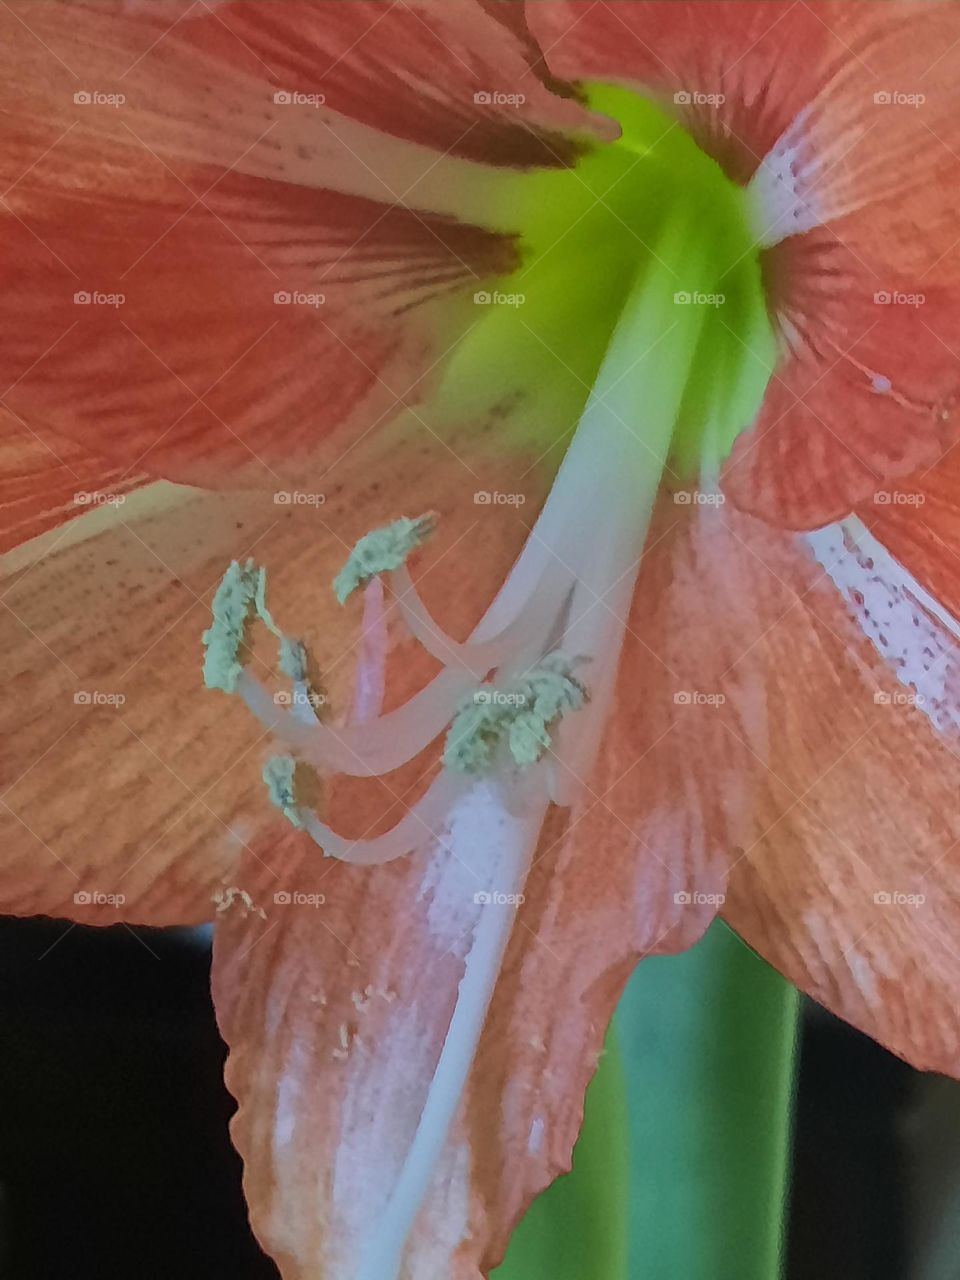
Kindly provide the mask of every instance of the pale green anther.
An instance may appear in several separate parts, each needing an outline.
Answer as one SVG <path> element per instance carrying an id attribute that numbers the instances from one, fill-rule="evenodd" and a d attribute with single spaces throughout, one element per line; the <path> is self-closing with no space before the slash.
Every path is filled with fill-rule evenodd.
<path id="1" fill-rule="evenodd" d="M 264 766 L 262 777 L 268 788 L 271 801 L 297 829 L 303 829 L 304 824 L 298 809 L 295 782 L 296 761 L 290 757 L 272 757 Z"/>
<path id="2" fill-rule="evenodd" d="M 256 585 L 255 602 L 256 611 L 259 617 L 273 634 L 283 641 L 283 635 L 275 623 L 268 609 L 266 602 L 266 583 L 267 579 L 266 570 L 262 567 L 258 569 Z"/>
<path id="3" fill-rule="evenodd" d="M 251 558 L 243 567 L 235 560 L 227 570 L 215 594 L 212 606 L 213 620 L 211 627 L 202 634 L 205 651 L 203 674 L 205 686 L 234 693 L 243 668 L 239 655 L 251 613 L 256 611 L 263 573 Z"/>
<path id="4" fill-rule="evenodd" d="M 589 699 L 587 689 L 572 674 L 578 659 L 570 659 L 559 652 L 545 656 L 540 663 L 502 689 L 488 687 L 478 690 L 462 703 L 448 733 L 444 754 L 444 764 L 450 770 L 464 774 L 480 774 L 495 765 L 498 749 L 505 744 L 516 765 L 525 767 L 537 762 L 552 743 L 551 728 L 564 714 L 581 709 Z"/>
<path id="5" fill-rule="evenodd" d="M 279 667 L 282 673 L 295 682 L 305 682 L 307 678 L 307 664 L 308 660 L 306 648 L 300 640 L 292 640 L 286 636 L 280 635 Z"/>
<path id="6" fill-rule="evenodd" d="M 421 545 L 434 529 L 433 515 L 425 515 L 415 519 L 404 517 L 381 529 L 373 531 L 359 540 L 344 567 L 334 580 L 333 587 L 339 603 L 343 604 L 355 590 L 379 574 L 401 568 L 412 551 Z"/>

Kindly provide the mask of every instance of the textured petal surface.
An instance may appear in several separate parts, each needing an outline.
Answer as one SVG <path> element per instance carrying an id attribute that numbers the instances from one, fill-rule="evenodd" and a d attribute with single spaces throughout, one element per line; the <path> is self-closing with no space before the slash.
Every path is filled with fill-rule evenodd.
<path id="1" fill-rule="evenodd" d="M 62 439 L 47 428 L 41 436 L 8 411 L 0 410 L 0 552 L 6 551 L 62 523 L 108 495 L 123 495 L 143 483 L 143 477 L 88 453 L 69 440 Z"/>
<path id="2" fill-rule="evenodd" d="M 960 483 L 960 453 L 954 448 L 936 468 L 922 471 L 877 493 L 871 503 L 858 508 L 857 515 L 898 562 L 907 566 L 922 588 L 954 616 L 960 616 Z"/>
<path id="3" fill-rule="evenodd" d="M 457 5 L 458 30 L 447 6 L 352 4 L 117 7 L 45 3 L 3 9 L 3 106 L 9 125 L 0 153 L 6 322 L 0 381 L 6 402 L 41 440 L 71 439 L 131 477 L 141 472 L 213 485 L 233 481 L 275 488 L 298 479 L 322 446 L 326 470 L 363 435 L 423 399 L 426 381 L 477 317 L 471 298 L 476 287 L 510 271 L 518 259 L 512 239 L 454 218 L 490 206 L 498 170 L 452 155 L 473 152 L 506 164 L 564 164 L 574 156 L 552 131 L 590 123 L 580 105 L 549 90 L 529 68 L 531 42 L 472 2 Z M 506 104 L 493 74 L 530 83 Z"/>
<path id="4" fill-rule="evenodd" d="M 720 706 L 690 707 L 702 719 L 721 711 L 730 752 L 741 754 L 749 826 L 725 855 L 731 859 L 724 916 L 758 951 L 809 994 L 919 1067 L 960 1073 L 960 973 L 954 941 L 959 924 L 956 793 L 959 627 L 858 520 L 811 535 L 776 533 L 751 518 L 723 508 L 704 539 L 689 532 L 674 542 L 675 583 L 661 602 L 683 626 L 691 658 L 704 669 L 702 689 L 726 698 Z"/>
<path id="5" fill-rule="evenodd" d="M 900 478 L 939 461 L 957 440 L 960 387 L 960 310 L 956 289 L 940 282 L 936 271 L 920 283 L 897 266 L 884 267 L 879 259 L 862 259 L 825 228 L 783 243 L 769 253 L 768 274 L 786 351 L 754 429 L 740 437 L 724 472 L 724 490 L 741 508 L 773 523 L 804 530 L 844 517 L 857 504 L 895 486 Z"/>
<path id="6" fill-rule="evenodd" d="M 527 5 L 528 20 L 554 73 L 570 80 L 607 80 L 629 85 L 656 97 L 675 112 L 677 118 L 736 180 L 746 181 L 824 81 L 827 34 L 814 12 L 818 5 L 784 5 L 775 0 L 615 0 L 596 5 L 587 0 L 552 0 Z"/>
<path id="7" fill-rule="evenodd" d="M 337 112 L 383 130 L 449 153 L 500 165 L 554 165 L 572 160 L 576 150 L 572 134 L 607 133 L 608 123 L 589 114 L 567 93 L 563 98 L 542 82 L 541 56 L 523 21 L 522 6 L 467 0 L 349 0 L 296 0 L 279 7 L 254 2 L 225 5 L 220 15 L 223 28 L 237 38 L 231 46 L 235 57 L 239 42 L 258 55 L 279 87 L 306 93 L 322 92 Z"/>
<path id="8" fill-rule="evenodd" d="M 3 706 L 2 909 L 15 914 L 53 914 L 100 924 L 125 919 L 155 924 L 195 922 L 213 917 L 215 893 L 232 885 L 237 856 L 264 813 L 256 766 L 256 735 L 244 737 L 245 718 L 221 699 L 202 691 L 200 633 L 208 621 L 210 597 L 231 555 L 291 551 L 290 519 L 267 498 L 234 496 L 212 497 L 155 484 L 124 501 L 102 506 L 6 557 L 0 611 L 0 645 L 8 694 Z"/>

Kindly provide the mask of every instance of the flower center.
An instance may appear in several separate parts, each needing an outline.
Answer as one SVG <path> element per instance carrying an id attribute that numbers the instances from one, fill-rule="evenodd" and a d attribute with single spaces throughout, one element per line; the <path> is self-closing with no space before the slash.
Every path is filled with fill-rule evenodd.
<path id="1" fill-rule="evenodd" d="M 773 363 L 773 344 L 745 196 L 673 121 L 626 91 L 596 86 L 590 102 L 623 122 L 622 141 L 589 154 L 575 171 L 513 176 L 497 187 L 491 222 L 522 234 L 525 262 L 497 291 L 526 297 L 524 307 L 492 306 L 453 355 L 439 391 L 439 420 L 469 421 L 471 400 L 488 405 L 490 379 L 524 378 L 536 396 L 537 421 L 524 427 L 536 437 L 516 443 L 542 449 L 573 432 L 553 485 L 524 549 L 469 640 L 458 643 L 431 616 L 405 563 L 434 528 L 429 515 L 399 521 L 362 539 L 334 585 L 341 604 L 361 588 L 383 649 L 384 628 L 377 621 L 385 587 L 410 632 L 440 664 L 441 671 L 419 694 L 395 710 L 341 726 L 319 719 L 304 647 L 282 634 L 267 610 L 263 571 L 232 565 L 214 601 L 214 623 L 205 635 L 207 684 L 237 694 L 291 753 L 270 762 L 263 775 L 275 805 L 329 855 L 365 867 L 438 846 L 448 851 L 498 897 L 480 908 L 447 1038 L 396 1184 L 354 1280 L 393 1280 L 465 1085 L 508 940 L 516 899 L 521 893 L 548 804 L 573 805 L 587 782 L 613 698 L 619 657 L 654 503 L 663 482 L 717 486 L 720 462 L 759 406 Z M 362 778 L 390 774 L 445 735 L 442 763 L 431 785 L 392 830 L 372 838 L 347 839 L 304 803 L 297 773 L 305 767 Z M 245 627 L 258 617 L 280 638 L 280 669 L 293 683 L 286 710 L 242 665 Z M 556 396 L 558 359 L 581 390 Z M 357 706 L 371 701 L 358 689 Z"/>
<path id="2" fill-rule="evenodd" d="M 491 183 L 486 219 L 491 226 L 519 237 L 523 262 L 510 277 L 482 287 L 477 296 L 487 300 L 451 363 L 431 422 L 458 424 L 479 419 L 488 403 L 493 370 L 506 400 L 527 397 L 532 411 L 514 415 L 516 433 L 510 443 L 529 456 L 559 456 L 580 420 L 591 388 L 596 386 L 619 319 L 647 275 L 659 265 L 673 285 L 664 295 L 654 359 L 637 367 L 628 421 L 638 421 L 652 368 L 673 357 L 673 327 L 686 307 L 701 313 L 700 340 L 674 426 L 666 477 L 671 484 L 697 477 L 705 461 L 725 458 L 738 433 L 754 418 L 776 359 L 762 273 L 754 195 L 728 178 L 674 118 L 633 92 L 609 85 L 591 85 L 589 107 L 616 118 L 623 132 L 618 142 L 593 148 L 575 168 L 510 174 Z M 690 227 L 686 241 L 669 236 L 671 224 L 682 221 Z"/>
<path id="3" fill-rule="evenodd" d="M 774 358 L 747 198 L 676 124 L 650 104 L 625 90 L 594 86 L 590 105 L 616 116 L 624 129 L 620 142 L 591 152 L 576 170 L 511 176 L 496 194 L 522 235 L 526 262 L 501 288 L 526 294 L 525 310 L 493 307 L 454 355 L 439 394 L 454 398 L 521 359 L 541 387 L 552 383 L 543 355 L 574 366 L 584 387 L 572 439 L 542 513 L 502 590 L 468 643 L 456 643 L 431 617 L 406 567 L 407 557 L 433 529 L 429 517 L 402 521 L 364 537 L 334 586 L 340 601 L 371 580 L 385 580 L 409 629 L 444 669 L 417 697 L 389 714 L 340 728 L 320 721 L 311 700 L 303 650 L 282 635 L 267 611 L 262 570 L 233 568 L 218 596 L 219 619 L 208 634 L 207 682 L 241 695 L 260 720 L 287 744 L 301 766 L 367 778 L 396 770 L 446 732 L 443 767 L 429 790 L 392 831 L 369 840 L 345 840 L 297 800 L 294 764 L 271 765 L 266 778 L 276 804 L 331 856 L 366 865 L 391 860 L 432 842 L 459 800 L 480 775 L 493 775 L 508 794 L 518 789 L 569 805 L 585 782 L 609 707 L 624 628 L 654 501 L 662 482 L 717 485 L 720 462 L 758 407 Z M 294 681 L 287 711 L 237 663 L 245 624 L 256 614 L 281 638 L 281 670 Z M 449 420 L 463 422 L 463 412 L 450 404 Z"/>

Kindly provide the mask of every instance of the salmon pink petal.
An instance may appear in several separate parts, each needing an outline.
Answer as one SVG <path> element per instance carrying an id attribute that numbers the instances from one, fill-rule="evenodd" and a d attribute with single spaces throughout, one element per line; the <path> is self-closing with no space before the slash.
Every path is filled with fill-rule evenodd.
<path id="1" fill-rule="evenodd" d="M 728 868 L 724 915 L 752 946 L 814 998 L 919 1067 L 960 1074 L 960 1030 L 955 935 L 960 924 L 955 793 L 960 674 L 957 621 L 858 519 L 805 535 L 781 532 L 723 506 L 706 527 L 695 517 L 674 540 L 675 582 L 657 604 L 683 625 L 691 661 L 702 666 L 701 700 L 687 707 L 705 727 L 719 711 L 731 751 L 739 753 L 750 821 L 732 849 L 722 826 L 716 834 Z"/>
<path id="2" fill-rule="evenodd" d="M 940 283 L 935 273 L 918 287 L 917 278 L 861 259 L 825 228 L 779 244 L 768 254 L 767 275 L 781 330 L 784 358 L 770 385 L 756 427 L 739 438 L 723 474 L 724 490 L 742 509 L 778 525 L 806 530 L 843 517 L 854 507 L 922 467 L 934 465 L 957 439 L 960 392 L 960 313 L 955 290 Z"/>
<path id="3" fill-rule="evenodd" d="M 591 115 L 573 99 L 572 90 L 545 80 L 542 57 L 524 21 L 523 5 L 469 0 L 405 0 L 401 5 L 385 0 L 295 0 L 280 7 L 265 8 L 254 0 L 226 5 L 220 14 L 222 33 L 208 23 L 202 38 L 234 62 L 252 50 L 279 89 L 310 94 L 322 92 L 331 107 L 343 115 L 435 149 L 500 166 L 551 166 L 572 161 L 578 145 L 575 134 L 609 136 L 609 122 Z"/>
<path id="4" fill-rule="evenodd" d="M 351 197 L 223 175 L 202 204 L 152 158 L 145 157 L 147 201 L 128 186 L 130 171 L 92 202 L 69 193 L 47 193 L 44 204 L 7 221 L 3 251 L 11 337 L 0 362 L 6 404 L 40 435 L 47 428 L 113 460 L 126 474 L 139 472 L 214 485 L 236 480 L 272 489 L 307 487 L 375 427 L 392 421 L 423 397 L 425 384 L 475 317 L 472 299 L 474 284 L 510 268 L 515 253 L 509 240 Z M 32 201 L 44 195 L 42 163 L 24 180 Z M 466 283 L 469 301 L 448 296 Z"/>
<path id="5" fill-rule="evenodd" d="M 960 617 L 960 558 L 954 553 L 960 545 L 960 453 L 955 448 L 936 467 L 925 470 L 878 491 L 870 502 L 858 508 L 857 514 L 864 524 L 899 563 L 907 566 L 923 589 L 955 617 Z"/>
<path id="6" fill-rule="evenodd" d="M 421 401 L 457 340 L 477 317 L 471 300 L 477 287 L 510 271 L 518 260 L 513 238 L 470 224 L 471 211 L 490 212 L 498 170 L 451 155 L 458 137 L 492 131 L 508 163 L 564 164 L 571 157 L 545 148 L 553 129 L 589 121 L 585 111 L 527 74 L 526 103 L 477 103 L 472 82 L 528 73 L 528 45 L 476 3 L 459 6 L 468 28 L 457 38 L 445 17 L 411 5 L 291 6 L 268 12 L 258 5 L 117 7 L 46 4 L 4 8 L 4 106 L 10 123 L 0 155 L 4 184 L 2 264 L 10 313 L 0 379 L 9 407 L 39 433 L 49 429 L 122 469 L 212 485 L 236 481 L 278 489 L 329 469 L 365 434 Z M 301 102 L 297 67 L 331 72 L 329 96 L 312 85 L 313 102 Z M 468 75 L 455 56 L 467 37 L 476 44 Z M 372 76 L 390 77 L 396 101 L 382 87 L 368 94 Z M 65 65 L 80 88 L 60 88 Z M 451 47 L 438 64 L 438 30 Z M 422 108 L 427 67 L 433 94 Z M 350 114 L 369 101 L 366 120 Z M 389 122 L 404 136 L 377 132 Z"/>
<path id="7" fill-rule="evenodd" d="M 734 179 L 745 183 L 822 85 L 828 33 L 816 16 L 817 4 L 783 5 L 775 0 L 613 0 L 596 6 L 589 0 L 554 0 L 526 5 L 530 25 L 553 72 L 564 79 L 612 81 L 632 87 L 662 102 Z"/>
<path id="8" fill-rule="evenodd" d="M 72 441 L 61 438 L 47 428 L 42 436 L 7 411 L 0 410 L 0 552 L 4 552 L 41 534 L 84 510 L 101 495 L 123 495 L 142 484 L 144 478 L 89 454 Z"/>

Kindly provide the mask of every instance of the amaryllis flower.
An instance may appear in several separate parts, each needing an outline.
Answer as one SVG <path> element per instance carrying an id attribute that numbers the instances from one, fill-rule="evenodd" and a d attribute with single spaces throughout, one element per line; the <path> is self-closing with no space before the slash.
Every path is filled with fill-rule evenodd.
<path id="1" fill-rule="evenodd" d="M 4 910 L 91 922 L 216 923 L 214 984 L 253 1227 L 287 1277 L 387 1280 L 486 1274 L 530 1199 L 569 1164 L 587 1084 L 618 994 L 639 957 L 690 945 L 717 911 L 794 983 L 919 1066 L 960 1069 L 957 766 L 957 441 L 960 127 L 960 13 L 952 4 L 442 0 L 126 3 L 14 0 L 2 5 L 3 412 Z"/>

